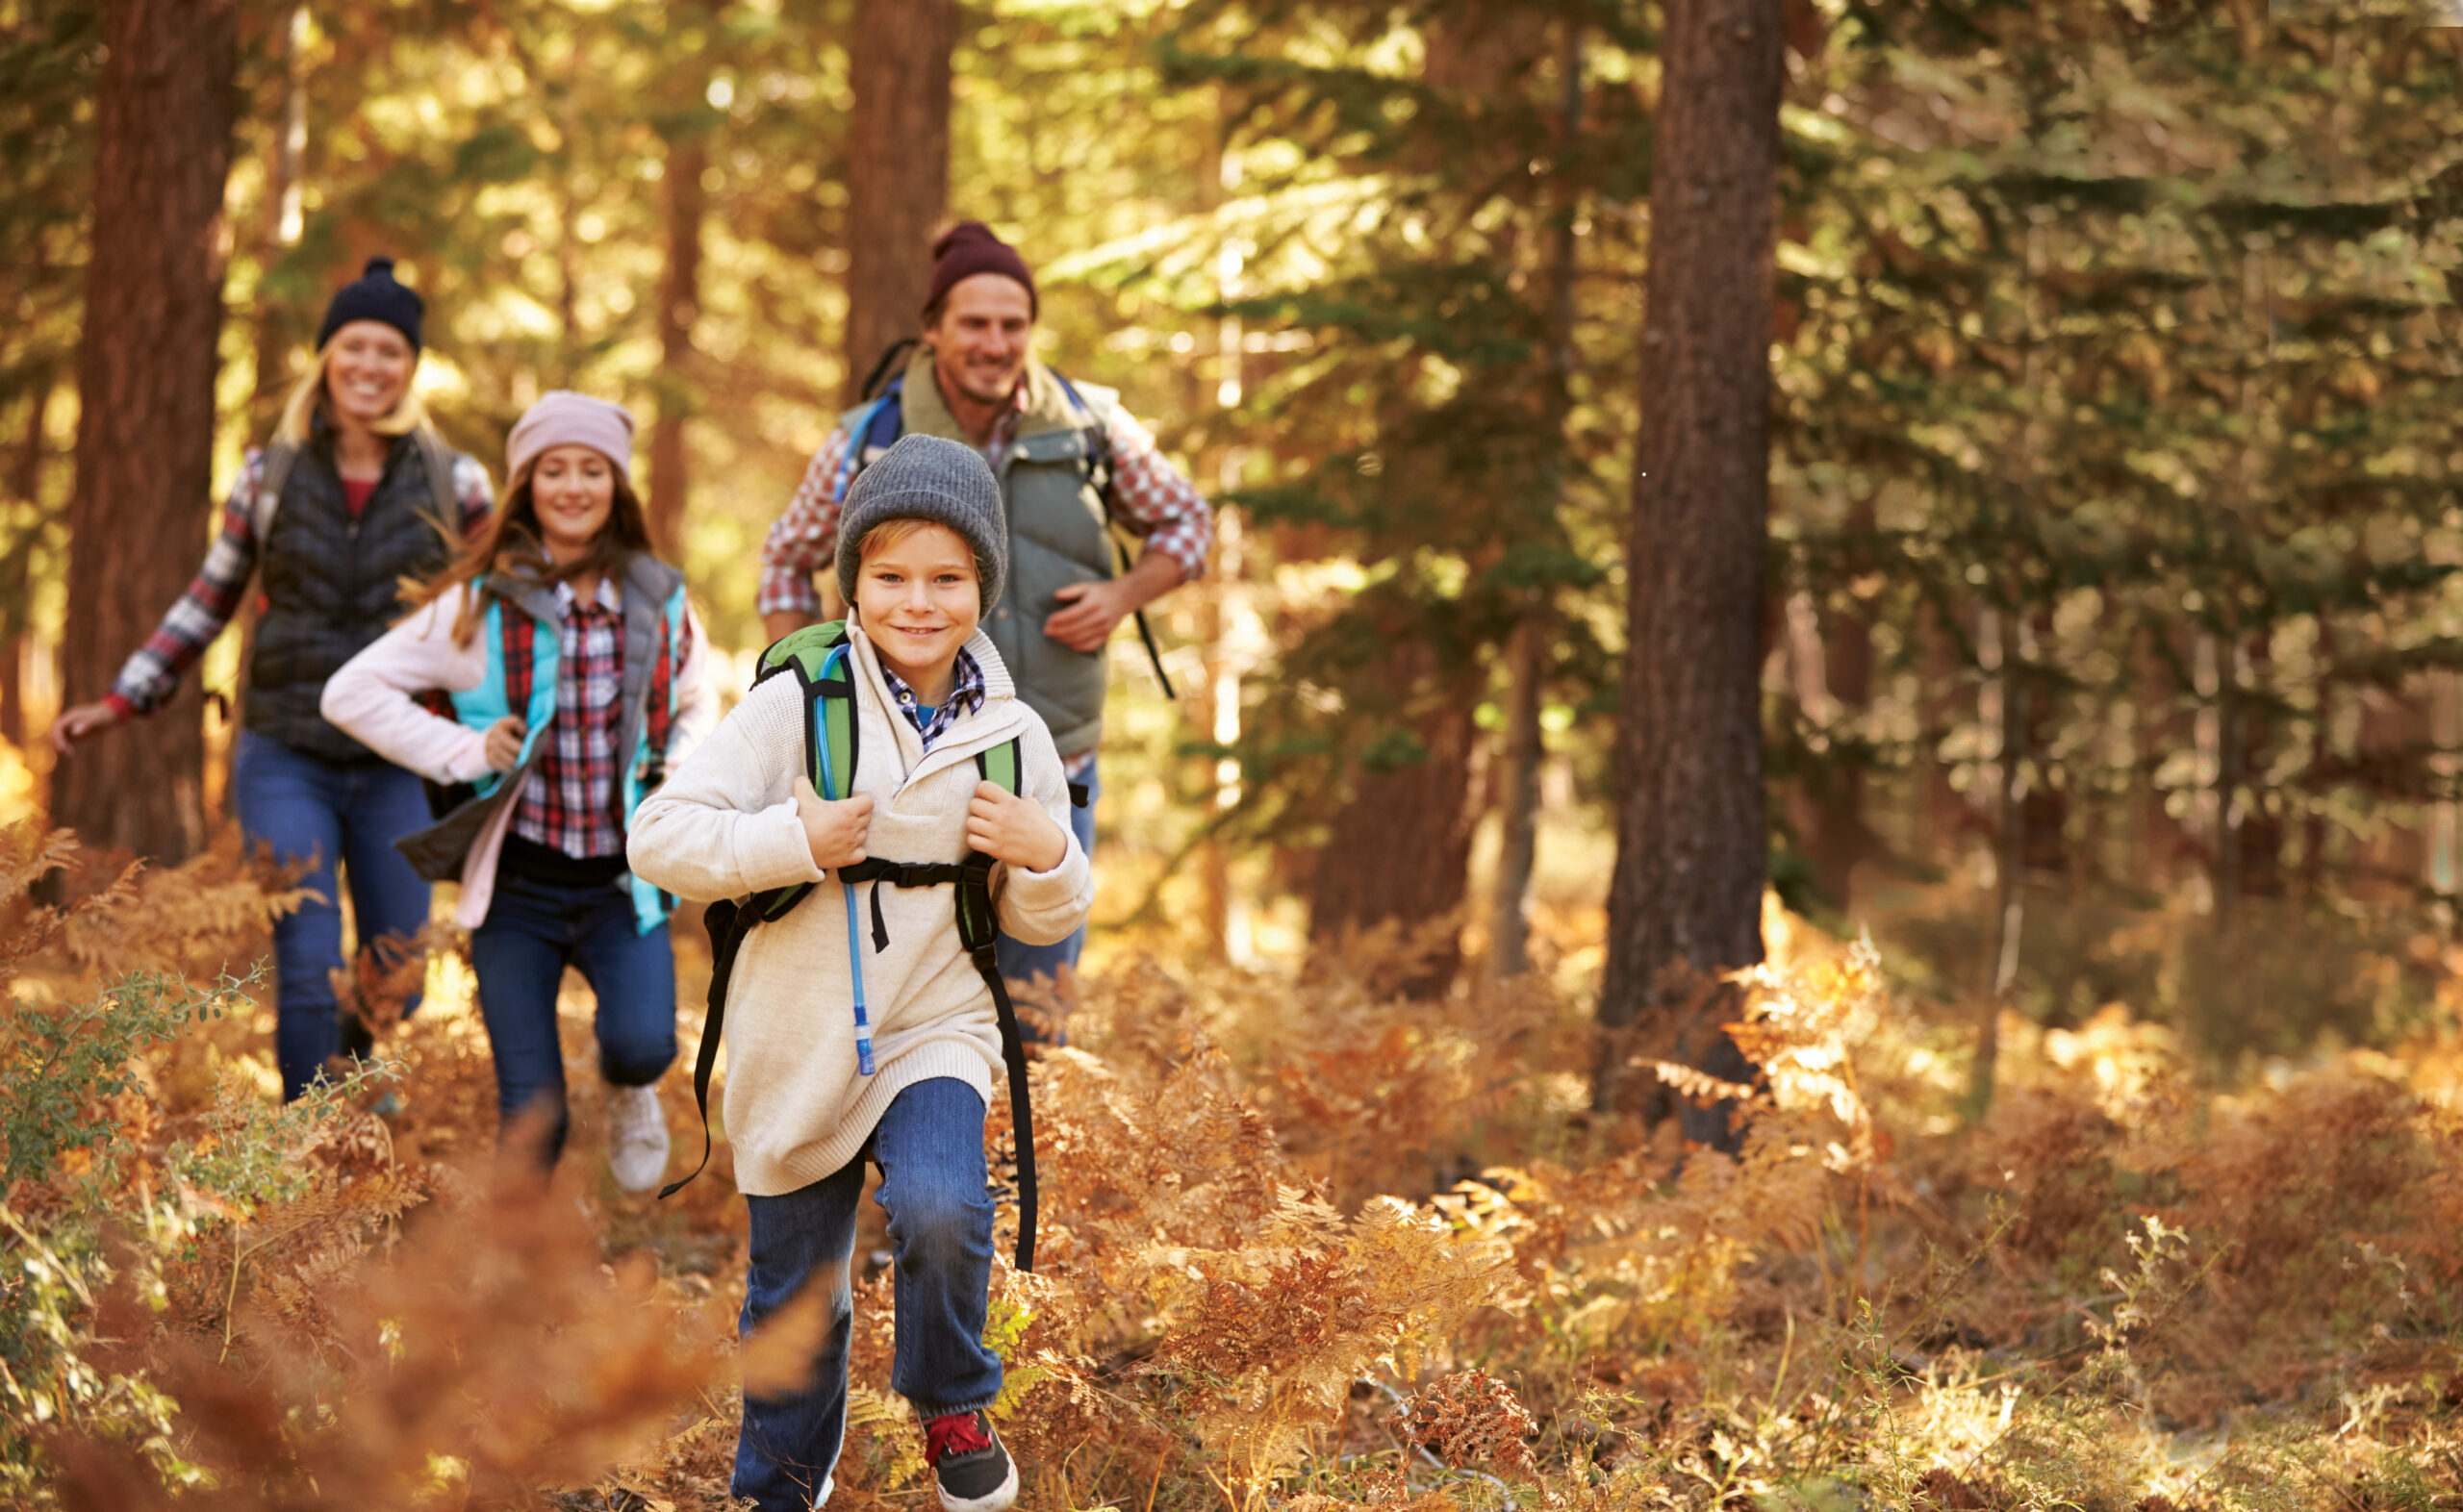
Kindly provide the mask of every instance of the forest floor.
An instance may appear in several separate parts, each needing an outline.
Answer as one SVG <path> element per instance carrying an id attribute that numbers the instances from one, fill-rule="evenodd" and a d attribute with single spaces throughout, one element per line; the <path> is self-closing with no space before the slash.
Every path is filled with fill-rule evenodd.
<path id="1" fill-rule="evenodd" d="M 2004 1019 L 1990 1107 L 1969 1095 L 1978 1014 L 1915 1000 L 1872 952 L 1772 915 L 1773 964 L 1750 983 L 1747 1038 L 1766 1068 L 1741 1160 L 1679 1149 L 1668 1123 L 1591 1110 L 1592 1069 L 1618 1060 L 1638 1106 L 1664 1083 L 1646 1042 L 1603 1050 L 1583 1001 L 1601 921 L 1545 916 L 1536 973 L 1415 1002 L 1394 990 L 1419 970 L 1407 943 L 1372 942 L 1310 972 L 1240 970 L 1112 949 L 1035 1075 L 1043 1229 L 1033 1275 L 998 1266 L 991 1335 L 1010 1368 L 998 1414 L 1035 1509 L 1461 1507 L 2349 1509 L 2463 1507 L 2463 1015 L 2448 1012 L 2398 1051 L 2327 1050 L 2234 1086 L 2198 1071 L 2169 1032 L 2116 1006 L 2067 1031 Z M 15 831 L 0 872 L 10 896 L 49 861 L 69 860 L 73 908 L 7 922 L 6 1279 L 0 1281 L 0 1500 L 95 1507 L 723 1508 L 741 1383 L 790 1380 L 819 1321 L 811 1309 L 739 1352 L 744 1223 L 722 1129 L 709 1171 L 669 1201 L 624 1196 L 608 1179 L 585 995 L 565 1003 L 575 1131 L 551 1187 L 495 1182 L 492 1075 L 465 966 L 447 952 L 429 969 L 426 1005 L 383 1039 L 392 1073 L 281 1111 L 269 1099 L 268 1014 L 210 981 L 262 945 L 267 895 L 231 849 L 118 884 Z M 888 1386 L 892 1317 L 876 1225 L 859 1243 L 851 1422 L 832 1506 L 930 1507 L 916 1423 Z M 663 1086 L 682 1173 L 699 1151 L 689 1076 L 708 963 L 679 930 L 684 1060 Z"/>

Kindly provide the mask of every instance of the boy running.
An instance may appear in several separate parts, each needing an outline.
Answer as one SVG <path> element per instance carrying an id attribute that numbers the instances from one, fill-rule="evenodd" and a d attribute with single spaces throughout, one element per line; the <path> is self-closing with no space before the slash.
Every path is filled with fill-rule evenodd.
<path id="1" fill-rule="evenodd" d="M 1002 1388 L 1001 1359 L 982 1344 L 994 1238 L 982 1125 L 1003 1049 L 991 995 L 960 944 L 951 887 L 901 887 L 859 882 L 866 929 L 853 932 L 832 888 L 746 937 L 728 983 L 724 1121 L 750 1210 L 749 1271 L 742 1326 L 748 1335 L 808 1284 L 827 1286 L 831 1317 L 807 1387 L 780 1397 L 748 1397 L 731 1492 L 769 1512 L 800 1512 L 825 1502 L 845 1426 L 851 1255 L 865 1157 L 876 1161 L 896 1260 L 894 1387 L 917 1408 L 943 1506 L 952 1512 L 1001 1512 L 1016 1499 L 1018 1474 L 984 1412 Z M 1066 939 L 1083 921 L 1093 897 L 1089 861 L 1069 831 L 1067 780 L 1045 723 L 1017 697 L 1008 671 L 978 625 L 1001 596 L 1007 541 L 999 489 L 981 455 L 952 441 L 905 436 L 860 475 L 847 501 L 836 558 L 840 588 L 851 610 L 848 633 L 857 760 L 851 796 L 825 801 L 809 780 L 805 733 L 809 696 L 795 677 L 764 679 L 637 813 L 628 848 L 635 874 L 686 898 L 712 899 L 826 880 L 873 856 L 904 863 L 951 863 L 977 849 L 1003 864 L 994 883 L 1001 927 L 1035 944 Z M 979 776 L 978 755 L 1016 740 L 1021 797 Z M 864 982 L 870 1069 L 859 1059 L 854 970 Z"/>

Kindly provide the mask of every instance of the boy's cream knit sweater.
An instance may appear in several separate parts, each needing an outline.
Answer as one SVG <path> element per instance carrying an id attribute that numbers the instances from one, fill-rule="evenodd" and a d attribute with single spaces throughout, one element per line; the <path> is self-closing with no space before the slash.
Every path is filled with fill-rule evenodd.
<path id="1" fill-rule="evenodd" d="M 805 764 L 803 693 L 793 676 L 775 676 L 758 685 L 635 814 L 627 850 L 635 873 L 687 899 L 729 897 L 800 882 L 824 883 L 784 919 L 752 929 L 735 964 L 726 1002 L 724 1121 L 740 1190 L 758 1197 L 786 1194 L 830 1175 L 853 1159 L 898 1091 L 932 1076 L 964 1080 L 988 1099 L 1003 1064 L 991 994 L 958 944 L 953 888 L 902 889 L 882 884 L 879 903 L 890 945 L 876 953 L 872 939 L 872 884 L 856 884 L 863 972 L 876 1068 L 869 1078 L 857 1071 L 846 898 L 841 884 L 815 867 L 791 794 Z M 916 729 L 893 705 L 869 641 L 851 629 L 858 734 L 856 791 L 874 795 L 867 854 L 895 862 L 954 862 L 966 855 L 965 812 L 979 778 L 976 754 L 1013 738 L 1020 740 L 1021 792 L 1069 833 L 1065 773 L 1043 721 L 1022 702 L 990 640 L 978 631 L 966 646 L 982 668 L 987 695 L 978 713 L 960 718 L 925 754 Z M 1084 920 L 1094 895 L 1089 861 L 1072 836 L 1065 858 L 1051 872 L 995 871 L 1002 927 L 1027 943 L 1058 942 Z"/>

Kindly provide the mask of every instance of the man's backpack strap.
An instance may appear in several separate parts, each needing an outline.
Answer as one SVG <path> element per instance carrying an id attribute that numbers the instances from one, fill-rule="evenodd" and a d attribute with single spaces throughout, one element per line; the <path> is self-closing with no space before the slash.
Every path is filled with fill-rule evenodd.
<path id="1" fill-rule="evenodd" d="M 843 504 L 856 477 L 876 456 L 896 442 L 902 433 L 902 397 L 903 374 L 891 381 L 885 392 L 851 413 L 843 422 L 850 440 L 834 481 L 834 497 Z"/>
<path id="2" fill-rule="evenodd" d="M 1088 423 L 1082 429 L 1087 464 L 1088 483 L 1095 488 L 1102 503 L 1107 528 L 1116 525 L 1115 508 L 1117 462 L 1106 424 L 1075 386 L 1064 376 L 1054 370 L 1053 376 Z M 1177 699 L 1177 693 L 1161 661 L 1158 646 L 1142 607 L 1132 613 L 1138 634 L 1167 699 Z M 1117 529 L 1109 529 L 1123 576 L 1127 575 L 1133 564 Z"/>

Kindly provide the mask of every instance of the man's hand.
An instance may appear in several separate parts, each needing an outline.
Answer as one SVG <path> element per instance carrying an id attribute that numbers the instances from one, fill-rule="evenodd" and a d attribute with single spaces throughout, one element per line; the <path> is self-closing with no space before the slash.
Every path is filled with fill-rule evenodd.
<path id="1" fill-rule="evenodd" d="M 821 798 L 807 775 L 800 774 L 795 778 L 793 794 L 799 819 L 803 827 L 814 864 L 825 871 L 858 864 L 867 859 L 868 823 L 876 802 L 872 795 L 860 794 L 848 799 L 833 801 Z"/>
<path id="2" fill-rule="evenodd" d="M 1081 582 L 1061 587 L 1055 594 L 1065 605 L 1047 618 L 1044 634 L 1081 654 L 1101 651 L 1120 622 L 1139 606 L 1127 590 L 1125 579 Z"/>
<path id="3" fill-rule="evenodd" d="M 484 754 L 490 769 L 496 772 L 509 772 L 518 764 L 522 742 L 527 733 L 525 720 L 520 716 L 508 715 L 495 721 L 484 736 Z"/>
<path id="4" fill-rule="evenodd" d="M 1149 551 L 1140 556 L 1126 573 L 1116 579 L 1088 581 L 1060 588 L 1055 595 L 1065 606 L 1048 617 L 1043 630 L 1048 637 L 1080 653 L 1100 652 L 1120 621 L 1184 581 L 1179 561 L 1164 552 Z"/>
<path id="5" fill-rule="evenodd" d="M 988 781 L 978 784 L 968 809 L 967 835 L 971 846 L 1007 864 L 1036 872 L 1049 872 L 1060 865 L 1068 853 L 1068 838 L 1038 805 Z"/>

